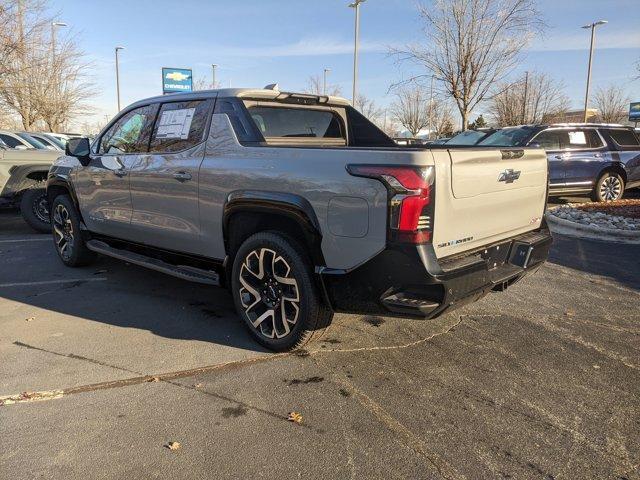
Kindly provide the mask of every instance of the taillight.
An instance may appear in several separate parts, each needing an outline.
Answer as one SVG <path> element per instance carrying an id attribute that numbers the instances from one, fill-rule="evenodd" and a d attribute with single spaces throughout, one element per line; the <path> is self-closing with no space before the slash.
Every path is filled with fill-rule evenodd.
<path id="1" fill-rule="evenodd" d="M 351 175 L 377 179 L 383 182 L 389 192 L 389 223 L 391 240 L 400 242 L 417 244 L 429 242 L 431 240 L 433 213 L 433 198 L 434 170 L 432 166 L 424 167 L 367 165 L 350 165 L 346 168 Z"/>

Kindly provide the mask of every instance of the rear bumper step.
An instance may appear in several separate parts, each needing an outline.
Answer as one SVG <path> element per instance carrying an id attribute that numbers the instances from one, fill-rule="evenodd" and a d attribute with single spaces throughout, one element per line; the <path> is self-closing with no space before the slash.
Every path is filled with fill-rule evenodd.
<path id="1" fill-rule="evenodd" d="M 173 265 L 160 260 L 137 253 L 126 250 L 114 248 L 102 241 L 93 239 L 86 242 L 87 248 L 97 253 L 105 255 L 138 265 L 188 281 L 217 286 L 221 283 L 217 272 L 205 270 L 190 266 L 180 265 Z"/>

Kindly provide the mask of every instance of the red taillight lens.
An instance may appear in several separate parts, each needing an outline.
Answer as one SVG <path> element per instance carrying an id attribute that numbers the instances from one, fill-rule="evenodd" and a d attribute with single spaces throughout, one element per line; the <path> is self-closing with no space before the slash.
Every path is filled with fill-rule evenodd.
<path id="1" fill-rule="evenodd" d="M 351 175 L 379 179 L 384 183 L 390 193 L 390 213 L 389 224 L 391 231 L 392 240 L 411 243 L 425 243 L 431 240 L 433 210 L 432 199 L 432 193 L 434 178 L 434 171 L 432 167 L 387 166 L 370 165 L 349 165 L 347 169 Z"/>

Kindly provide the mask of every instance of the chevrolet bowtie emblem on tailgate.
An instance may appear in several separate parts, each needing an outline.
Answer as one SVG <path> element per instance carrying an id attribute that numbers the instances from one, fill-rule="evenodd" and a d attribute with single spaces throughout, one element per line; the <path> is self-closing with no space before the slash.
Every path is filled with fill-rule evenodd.
<path id="1" fill-rule="evenodd" d="M 512 169 L 507 169 L 503 172 L 501 172 L 498 178 L 498 181 L 508 183 L 506 184 L 512 183 L 520 177 L 521 171 L 516 171 Z"/>

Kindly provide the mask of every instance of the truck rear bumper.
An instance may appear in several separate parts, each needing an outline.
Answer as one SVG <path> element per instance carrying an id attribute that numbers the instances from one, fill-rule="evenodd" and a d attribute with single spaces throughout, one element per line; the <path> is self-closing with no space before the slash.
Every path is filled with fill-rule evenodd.
<path id="1" fill-rule="evenodd" d="M 389 247 L 368 262 L 349 272 L 320 269 L 320 278 L 327 300 L 335 312 L 407 317 L 434 318 L 448 310 L 479 299 L 491 291 L 502 291 L 539 268 L 547 258 L 552 239 L 545 224 L 542 229 L 518 236 L 457 256 L 440 260 L 436 259 L 431 245 Z"/>

